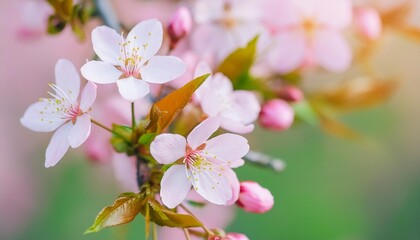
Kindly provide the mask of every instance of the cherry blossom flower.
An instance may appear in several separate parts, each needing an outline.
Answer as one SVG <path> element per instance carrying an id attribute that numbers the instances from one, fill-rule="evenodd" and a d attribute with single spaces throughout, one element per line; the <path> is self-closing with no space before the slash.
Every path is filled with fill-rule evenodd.
<path id="1" fill-rule="evenodd" d="M 237 48 L 246 45 L 250 40 L 263 31 L 263 27 L 260 21 L 261 12 L 259 7 L 260 5 L 258 0 L 200 0 L 196 2 L 194 10 L 195 20 L 198 25 L 192 37 L 194 50 L 203 55 L 212 55 L 219 61 L 225 58 L 231 52 Z"/>
<path id="2" fill-rule="evenodd" d="M 226 205 L 230 203 L 233 198 L 237 198 L 235 191 L 236 191 L 238 182 L 236 175 L 231 168 L 244 163 L 242 159 L 250 149 L 246 139 L 239 135 L 226 133 L 207 140 L 220 126 L 220 122 L 218 118 L 208 118 L 192 130 L 186 140 L 183 136 L 175 134 L 162 134 L 156 137 L 150 147 L 151 154 L 160 164 L 174 164 L 165 172 L 161 182 L 161 188 L 160 195 L 163 203 L 170 208 L 174 208 L 184 200 L 192 186 L 198 194 L 210 202 L 220 205 Z"/>
<path id="3" fill-rule="evenodd" d="M 162 44 L 163 32 L 161 23 L 155 19 L 139 22 L 128 34 L 126 39 L 114 30 L 106 26 L 101 26 L 94 29 L 92 33 L 92 43 L 95 52 L 102 61 L 90 61 L 81 68 L 82 75 L 87 79 L 96 83 L 103 84 L 116 83 L 122 97 L 133 102 L 143 97 L 149 93 L 149 83 L 163 84 L 180 76 L 186 71 L 186 65 L 179 58 L 172 56 L 155 56 Z"/>
<path id="4" fill-rule="evenodd" d="M 91 121 L 89 113 L 91 107 L 96 97 L 96 84 L 88 82 L 82 91 L 80 101 L 78 101 L 80 86 L 80 78 L 74 65 L 69 60 L 60 59 L 55 66 L 55 72 L 56 84 L 49 84 L 55 92 L 48 92 L 51 98 L 41 98 L 39 102 L 32 104 L 26 111 L 20 121 L 22 125 L 34 131 L 43 132 L 50 132 L 56 130 L 46 150 L 46 156 L 45 167 L 51 167 L 56 165 L 64 155 L 70 146 L 74 148 L 78 147 L 86 140 L 90 133 L 91 127 Z"/>
<path id="5" fill-rule="evenodd" d="M 275 43 L 268 57 L 269 62 L 272 67 L 282 73 L 289 72 L 305 65 L 310 66 L 317 64 L 332 72 L 341 72 L 347 69 L 351 63 L 352 59 L 352 52 L 341 31 L 350 25 L 352 20 L 352 3 L 348 0 L 283 0 L 278 2 L 278 8 L 286 14 L 279 13 L 280 17 L 276 19 L 276 23 L 278 33 L 275 38 Z"/>
<path id="6" fill-rule="evenodd" d="M 253 92 L 242 90 L 234 90 L 231 82 L 227 77 L 220 73 L 217 73 L 207 79 L 205 83 L 196 91 L 197 99 L 200 102 L 203 112 L 210 117 L 219 117 L 221 122 L 221 128 L 236 133 L 244 134 L 253 131 L 254 127 L 253 123 L 258 117 L 261 108 L 258 99 Z M 197 67 L 195 76 L 198 76 L 211 71 L 204 63 L 200 63 Z"/>
<path id="7" fill-rule="evenodd" d="M 259 185 L 258 183 L 250 181 L 245 181 L 240 183 L 240 193 L 239 198 L 237 202 L 238 206 L 239 206 L 248 212 L 257 213 L 264 213 L 268 211 L 273 207 L 274 203 L 274 198 L 269 190 Z"/>

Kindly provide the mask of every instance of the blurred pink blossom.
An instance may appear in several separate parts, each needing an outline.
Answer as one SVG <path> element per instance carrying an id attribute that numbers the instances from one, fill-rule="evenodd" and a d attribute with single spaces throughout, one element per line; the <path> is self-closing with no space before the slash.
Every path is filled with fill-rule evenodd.
<path id="1" fill-rule="evenodd" d="M 274 99 L 265 103 L 263 106 L 259 116 L 259 124 L 263 127 L 267 129 L 280 131 L 288 129 L 292 124 L 294 120 L 294 111 L 292 107 L 288 103 L 283 100 L 279 99 Z"/>
<path id="2" fill-rule="evenodd" d="M 346 70 L 350 65 L 352 61 L 352 52 L 350 47 L 343 36 L 342 31 L 351 24 L 352 18 L 352 3 L 348 0 L 278 0 L 278 7 L 282 8 L 282 12 L 287 12 L 287 14 L 277 18 L 272 23 L 276 28 L 277 33 L 274 40 L 274 45 L 270 51 L 268 58 L 270 65 L 275 69 L 281 73 L 286 73 L 303 66 L 312 66 L 317 64 L 332 72 L 341 72 Z"/>
<path id="3" fill-rule="evenodd" d="M 274 200 L 273 196 L 269 190 L 260 186 L 258 183 L 250 181 L 245 181 L 240 183 L 240 193 L 239 198 L 237 202 L 238 206 L 239 206 L 248 212 L 257 213 L 264 213 L 268 211 L 272 208 L 274 204 Z"/>
<path id="4" fill-rule="evenodd" d="M 29 39 L 43 35 L 41 34 L 46 34 L 47 30 L 47 22 L 49 15 L 53 14 L 53 10 L 51 7 L 46 1 L 38 0 L 29 0 L 24 2 L 22 8 L 21 7 L 20 25 L 18 29 L 18 36 L 22 39 Z"/>
<path id="5" fill-rule="evenodd" d="M 359 7 L 361 8 L 356 8 L 354 12 L 354 19 L 357 30 L 365 37 L 370 40 L 375 40 L 381 36 L 382 32 L 382 21 L 379 13 L 376 9 L 369 7 Z"/>
<path id="6" fill-rule="evenodd" d="M 210 56 L 215 57 L 218 62 L 223 59 L 232 51 L 239 47 L 245 46 L 250 40 L 263 31 L 263 26 L 261 23 L 261 14 L 259 1 L 255 0 L 199 0 L 195 2 L 194 10 L 194 14 L 197 25 L 192 37 L 193 49 L 202 56 Z"/>

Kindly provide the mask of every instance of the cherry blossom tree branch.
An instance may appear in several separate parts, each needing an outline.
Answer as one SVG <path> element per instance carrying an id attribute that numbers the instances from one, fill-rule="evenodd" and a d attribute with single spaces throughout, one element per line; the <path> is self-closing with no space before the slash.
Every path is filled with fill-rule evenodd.
<path id="1" fill-rule="evenodd" d="M 122 28 L 122 27 L 114 10 L 112 4 L 110 0 L 94 0 L 94 3 L 96 7 L 99 17 L 103 20 L 104 24 L 114 29 L 118 32 L 121 32 Z"/>
<path id="2" fill-rule="evenodd" d="M 286 166 L 286 164 L 283 160 L 279 159 L 273 157 L 259 152 L 253 151 L 252 150 L 248 152 L 248 153 L 244 158 L 245 161 L 264 167 L 269 168 L 277 172 L 280 172 L 284 170 Z"/>

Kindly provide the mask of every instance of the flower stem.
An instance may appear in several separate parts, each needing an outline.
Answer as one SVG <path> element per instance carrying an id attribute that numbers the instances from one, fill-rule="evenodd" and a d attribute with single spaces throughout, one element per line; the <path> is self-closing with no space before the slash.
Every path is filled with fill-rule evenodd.
<path id="1" fill-rule="evenodd" d="M 187 228 L 183 228 L 184 233 L 186 238 L 186 240 L 191 240 L 191 236 L 188 229 Z"/>
<path id="2" fill-rule="evenodd" d="M 133 133 L 135 130 L 136 125 L 135 110 L 135 106 L 133 101 L 131 104 L 131 113 L 132 127 Z"/>
<path id="3" fill-rule="evenodd" d="M 178 205 L 189 214 L 193 217 L 200 222 L 198 218 L 187 208 L 182 204 Z M 205 232 L 209 235 L 214 235 L 214 233 L 212 231 L 202 224 L 202 226 L 201 226 Z"/>
<path id="4" fill-rule="evenodd" d="M 93 119 L 91 119 L 91 122 L 96 125 L 102 128 L 119 137 L 125 141 L 125 142 L 130 143 L 132 143 L 125 138 L 125 137 L 114 131 L 110 128 L 104 125 Z"/>
<path id="5" fill-rule="evenodd" d="M 158 240 L 157 235 L 157 226 L 154 222 L 153 224 L 153 240 Z"/>

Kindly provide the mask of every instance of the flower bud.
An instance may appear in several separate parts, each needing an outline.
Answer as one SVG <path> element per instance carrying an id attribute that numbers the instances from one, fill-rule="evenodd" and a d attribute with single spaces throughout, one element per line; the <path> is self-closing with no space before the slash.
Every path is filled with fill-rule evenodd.
<path id="1" fill-rule="evenodd" d="M 229 233 L 225 236 L 230 240 L 249 240 L 249 239 L 246 235 L 239 233 Z"/>
<path id="2" fill-rule="evenodd" d="M 238 199 L 237 204 L 247 212 L 260 213 L 264 213 L 268 211 L 273 207 L 274 203 L 274 199 L 271 193 L 268 189 L 261 187 L 258 183 L 250 181 L 245 181 L 240 183 L 240 194 Z M 241 237 L 237 239 L 242 239 Z"/>
<path id="3" fill-rule="evenodd" d="M 189 11 L 186 7 L 181 7 L 176 10 L 176 11 L 172 17 L 169 22 L 168 29 L 168 33 L 170 37 L 171 41 L 174 45 L 181 39 L 187 35 L 191 31 L 192 25 L 192 19 L 191 15 Z"/>
<path id="4" fill-rule="evenodd" d="M 364 7 L 366 8 L 357 8 L 355 11 L 355 23 L 358 30 L 363 36 L 370 40 L 374 40 L 380 37 L 382 30 L 382 25 L 381 18 L 378 12 L 374 9 L 369 7 Z"/>
<path id="5" fill-rule="evenodd" d="M 269 101 L 264 104 L 260 113 L 259 118 L 259 122 L 262 127 L 272 130 L 282 131 L 288 129 L 292 125 L 294 118 L 294 111 L 288 103 L 283 100 L 279 99 L 275 99 Z"/>
<path id="6" fill-rule="evenodd" d="M 292 86 L 288 86 L 281 88 L 281 89 L 278 93 L 279 98 L 291 102 L 297 102 L 301 101 L 304 97 L 303 92 L 298 87 Z"/>

